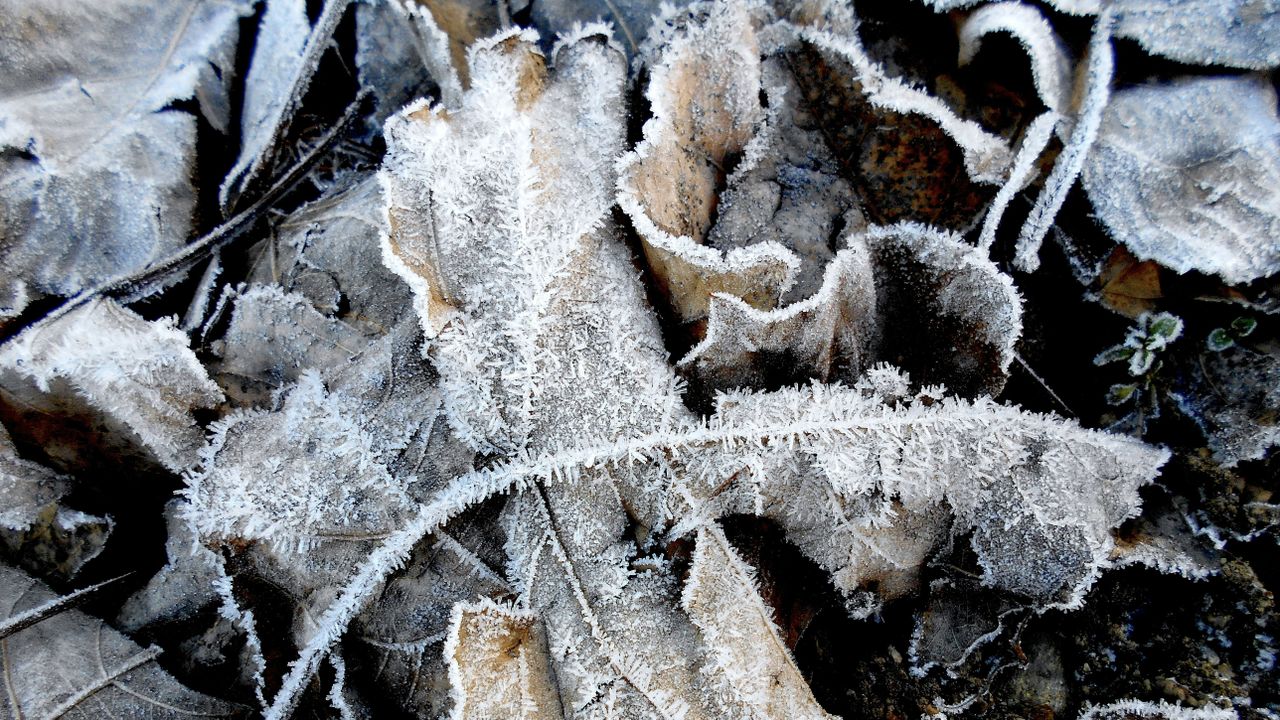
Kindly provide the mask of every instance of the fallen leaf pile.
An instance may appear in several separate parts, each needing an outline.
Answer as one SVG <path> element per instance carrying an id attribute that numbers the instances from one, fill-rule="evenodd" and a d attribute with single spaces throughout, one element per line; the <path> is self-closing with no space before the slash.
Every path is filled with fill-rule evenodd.
<path id="1" fill-rule="evenodd" d="M 94 5 L 0 0 L 0 593 L 0 652 L 9 717 L 448 717 L 458 720 L 908 717 L 1273 718 L 1280 714 L 1275 571 L 1280 307 L 1280 7 L 1272 2 L 906 0 L 894 7 L 834 0 L 706 0 L 683 5 L 575 0 L 115 0 Z"/>

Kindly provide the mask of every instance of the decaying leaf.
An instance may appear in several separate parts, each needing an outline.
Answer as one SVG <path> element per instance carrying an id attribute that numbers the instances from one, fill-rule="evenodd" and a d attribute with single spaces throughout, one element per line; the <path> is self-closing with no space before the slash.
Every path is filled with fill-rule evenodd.
<path id="1" fill-rule="evenodd" d="M 1047 110 L 1060 114 L 1068 113 L 1070 100 L 1072 66 L 1069 52 L 1046 19 L 1035 7 L 1017 1 L 1006 1 L 984 5 L 967 17 L 960 30 L 960 44 L 959 65 L 969 64 L 980 49 L 983 38 L 989 33 L 1006 32 L 1017 38 L 1030 56 L 1032 76 L 1037 91 Z"/>
<path id="2" fill-rule="evenodd" d="M 530 428 L 529 399 L 539 390 L 534 383 L 540 336 L 555 329 L 538 320 L 554 296 L 550 291 L 561 273 L 591 271 L 571 265 L 584 236 L 605 224 L 612 193 L 612 162 L 622 147 L 622 96 L 625 68 L 620 52 L 597 41 L 601 28 L 588 28 L 574 40 L 557 45 L 555 74 L 549 77 L 531 32 L 499 34 L 472 50 L 472 89 L 458 109 L 411 107 L 388 123 L 389 155 L 383 170 L 391 229 L 385 247 L 386 263 L 412 286 L 432 357 L 440 375 L 451 426 L 477 449 L 516 450 L 525 444 Z M 517 373 L 505 369 L 510 362 L 525 368 Z M 598 298 L 582 296 L 580 303 L 598 302 Z"/>
<path id="3" fill-rule="evenodd" d="M 777 242 L 744 243 L 726 253 L 702 244 L 712 226 L 719 178 L 725 176 L 731 155 L 743 153 L 764 115 L 760 102 L 760 66 L 754 19 L 745 4 L 725 3 L 712 7 L 707 18 L 672 38 L 665 47 L 660 63 L 651 67 L 648 94 L 652 117 L 644 126 L 644 140 L 623 160 L 619 171 L 618 204 L 630 217 L 644 244 L 645 256 L 682 322 L 696 322 L 707 315 L 711 295 L 716 292 L 728 293 L 759 309 L 771 309 L 791 282 L 800 262 Z"/>
<path id="4" fill-rule="evenodd" d="M 1152 261 L 1139 261 L 1120 244 L 1106 259 L 1097 278 L 1101 300 L 1107 307 L 1133 319 L 1155 310 L 1155 303 L 1163 297 L 1159 265 Z"/>
<path id="5" fill-rule="evenodd" d="M 182 0 L 155 6 L 122 0 L 86 4 L 13 0 L 0 5 L 0 174 L 6 179 L 0 190 L 0 321 L 17 315 L 31 302 L 48 295 L 69 296 L 141 268 L 183 246 L 191 231 L 196 198 L 192 185 L 197 120 L 190 113 L 169 108 L 173 103 L 195 98 L 208 124 L 225 131 L 229 115 L 227 84 L 232 80 L 239 19 L 251 11 L 251 3 L 238 0 Z"/>
<path id="6" fill-rule="evenodd" d="M 800 548 L 831 573 L 837 587 L 848 593 L 874 578 L 889 597 L 913 589 L 920 564 L 943 536 L 973 531 L 972 543 L 988 583 L 1046 602 L 1075 602 L 1104 562 L 1112 543 L 1110 529 L 1138 510 L 1137 488 L 1149 482 L 1168 454 L 1120 437 L 1085 431 L 1061 420 L 1028 414 L 981 399 L 972 402 L 926 395 L 900 397 L 898 406 L 887 405 L 876 385 L 905 391 L 903 382 L 882 370 L 863 383 L 864 390 L 816 385 L 764 394 L 736 393 L 721 395 L 713 421 L 751 436 L 750 426 L 810 428 L 811 435 L 795 449 L 784 444 L 739 449 L 736 459 L 695 457 L 687 472 L 721 512 L 758 512 L 777 519 Z M 731 472 L 738 487 L 724 490 L 719 483 Z"/>
<path id="7" fill-rule="evenodd" d="M 757 310 L 768 311 L 781 301 L 800 301 L 816 292 L 842 228 L 856 229 L 869 219 L 886 223 L 910 217 L 946 225 L 955 220 L 946 204 L 954 197 L 962 205 L 970 199 L 970 183 L 999 183 L 1012 159 L 1004 141 L 958 116 L 937 99 L 890 76 L 866 54 L 855 35 L 774 20 L 766 9 L 736 2 L 700 4 L 670 30 L 659 57 L 651 63 L 648 96 L 653 116 L 644 127 L 644 139 L 620 166 L 618 201 L 637 229 L 656 279 L 681 322 L 696 324 L 706 319 L 714 293 L 733 295 Z M 892 128 L 893 137 L 877 135 L 879 123 Z M 918 131 L 920 136 L 904 140 L 901 134 Z M 848 107 L 865 118 L 847 117 Z"/>
<path id="8" fill-rule="evenodd" d="M 201 611 L 218 604 L 219 599 L 215 590 L 215 583 L 220 577 L 218 556 L 201 546 L 186 517 L 189 512 L 183 500 L 173 500 L 166 506 L 165 517 L 168 534 L 165 547 L 168 562 L 144 587 L 128 599 L 121 608 L 115 624 L 123 630 L 132 633 L 151 625 L 190 621 Z"/>
<path id="9" fill-rule="evenodd" d="M 261 243 L 250 279 L 264 285 L 279 285 L 285 290 L 303 295 L 317 311 L 337 318 L 368 336 L 385 334 L 403 317 L 412 314 L 412 296 L 402 280 L 382 265 L 380 237 L 385 230 L 382 193 L 376 177 L 366 176 L 346 187 L 341 187 L 302 207 L 280 222 L 275 234 Z"/>
<path id="10" fill-rule="evenodd" d="M 215 375 L 230 396 L 245 404 L 265 405 L 271 393 L 297 381 L 303 372 L 311 369 L 344 367 L 360 356 L 370 340 L 342 320 L 322 315 L 307 298 L 299 294 L 285 292 L 277 285 L 254 285 L 234 293 L 231 300 L 234 304 L 228 329 L 216 345 L 223 359 L 215 367 Z"/>
<path id="11" fill-rule="evenodd" d="M 459 603 L 454 609 L 445 651 L 448 659 L 454 706 L 450 717 L 456 720 L 488 720 L 492 718 L 519 718 L 523 720 L 557 720 L 563 717 L 555 681 L 548 664 L 547 642 L 540 621 L 534 613 L 503 607 L 486 599 L 475 603 Z"/>
<path id="12" fill-rule="evenodd" d="M 589 27 L 556 45 L 554 70 L 547 70 L 530 34 L 511 30 L 477 46 L 471 56 L 472 87 L 456 109 L 412 107 L 389 123 L 389 156 L 383 172 L 390 223 L 383 260 L 412 285 L 442 388 L 444 414 L 468 444 L 507 459 L 436 487 L 356 570 L 341 591 L 333 590 L 267 714 L 276 718 L 289 711 L 320 661 L 397 567 L 414 556 L 420 541 L 466 508 L 498 492 L 510 491 L 502 514 L 507 578 L 519 612 L 533 612 L 546 628 L 547 650 L 564 714 L 583 718 L 607 710 L 625 717 L 719 717 L 732 710 L 768 714 L 771 707 L 819 712 L 785 649 L 769 654 L 770 667 L 793 680 L 772 685 L 723 655 L 706 633 L 741 633 L 753 647 L 768 643 L 773 628 L 744 568 L 703 577 L 700 587 L 743 599 L 756 618 L 730 629 L 704 617 L 701 626 L 676 601 L 683 589 L 670 561 L 656 552 L 658 539 L 703 526 L 715 541 L 714 516 L 730 511 L 774 516 L 847 592 L 879 579 L 886 594 L 909 590 L 925 558 L 952 534 L 970 533 L 990 583 L 1045 603 L 1074 603 L 1108 556 L 1110 528 L 1137 509 L 1137 487 L 1149 481 L 1165 457 L 1161 451 L 992 403 L 945 398 L 937 389 L 914 398 L 901 374 L 877 368 L 859 388 L 815 386 L 772 393 L 723 395 L 716 415 L 699 422 L 684 407 L 652 316 L 607 218 L 613 163 L 622 143 L 621 56 L 599 29 Z M 907 279 L 936 260 L 940 275 L 964 273 L 966 250 L 919 229 L 898 227 L 899 236 L 875 248 L 887 268 Z M 1009 285 L 977 282 L 1002 299 L 989 332 L 1009 351 Z M 567 107 L 590 122 L 547 124 Z M 732 9 L 715 16 L 731 24 Z M 957 462 L 968 474 L 953 479 Z"/>
<path id="13" fill-rule="evenodd" d="M 713 524 L 698 530 L 693 560 L 680 602 L 697 628 L 707 649 L 708 665 L 704 670 L 712 683 L 723 682 L 733 689 L 723 695 L 738 698 L 743 707 L 725 709 L 743 717 L 776 718 L 795 718 L 799 720 L 831 720 L 831 716 L 819 706 L 781 637 L 770 608 L 761 599 L 754 585 L 754 571 L 738 556 L 719 527 Z"/>
<path id="14" fill-rule="evenodd" d="M 142 648 L 93 617 L 76 610 L 67 610 L 3 639 L 4 653 L 0 656 L 7 692 L 7 707 L 15 717 L 97 718 L 105 716 L 128 717 L 156 717 L 188 714 L 209 717 L 245 717 L 248 710 L 192 691 L 177 683 L 155 663 L 159 648 Z M 5 619 L 57 600 L 59 596 L 37 581 L 5 565 L 0 565 L 0 606 L 7 608 Z"/>
<path id="15" fill-rule="evenodd" d="M 1047 0 L 1048 4 L 1061 12 L 1076 15 L 1098 15 L 1107 6 L 1116 14 L 1116 35 L 1137 41 L 1146 51 L 1185 63 L 1262 70 L 1273 68 L 1280 63 L 1280 8 L 1271 0 L 1083 0 Z M 923 0 L 940 11 L 977 5 L 982 0 Z"/>
<path id="16" fill-rule="evenodd" d="M 1097 213 L 1114 237 L 1141 259 L 1150 259 L 1181 273 L 1195 270 L 1220 276 L 1230 284 L 1246 283 L 1280 270 L 1280 246 L 1273 239 L 1280 235 L 1280 121 L 1275 90 L 1266 78 L 1248 75 L 1237 77 L 1196 77 L 1120 90 L 1115 94 L 1104 116 L 1097 143 L 1084 169 L 1084 186 Z"/>
<path id="17" fill-rule="evenodd" d="M 1264 458 L 1270 448 L 1280 443 L 1280 364 L 1274 350 L 1237 347 L 1218 352 L 1205 352 L 1183 369 L 1184 382 L 1175 389 L 1175 398 L 1180 409 L 1199 424 L 1217 461 L 1228 467 L 1233 467 L 1244 461 Z"/>
<path id="18" fill-rule="evenodd" d="M 72 466 L 90 461 L 89 448 L 100 445 L 114 449 L 120 458 L 138 455 L 177 473 L 191 467 L 206 442 L 192 414 L 194 410 L 215 407 L 223 398 L 172 319 L 149 322 L 113 301 L 99 298 L 50 323 L 35 327 L 0 348 L 0 396 L 6 415 L 19 419 L 16 425 L 58 462 Z"/>
<path id="19" fill-rule="evenodd" d="M 71 490 L 71 479 L 61 475 L 39 464 L 19 457 L 8 432 L 0 425 L 0 509 L 0 528 L 8 530 L 23 530 L 30 526 L 43 509 L 59 500 Z"/>
<path id="20" fill-rule="evenodd" d="M 377 108 L 368 120 L 371 132 L 379 134 L 386 119 L 406 104 L 427 94 L 433 84 L 435 93 L 446 103 L 453 103 L 459 98 L 462 90 L 458 74 L 450 60 L 450 39 L 437 25 L 431 11 L 413 0 L 359 0 L 355 10 L 357 29 L 356 64 L 361 85 L 375 96 Z"/>

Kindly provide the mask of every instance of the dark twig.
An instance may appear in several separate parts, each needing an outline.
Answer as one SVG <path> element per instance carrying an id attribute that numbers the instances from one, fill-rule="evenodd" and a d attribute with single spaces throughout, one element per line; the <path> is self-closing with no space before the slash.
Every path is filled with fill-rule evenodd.
<path id="1" fill-rule="evenodd" d="M 309 172 L 312 166 L 341 140 L 360 113 L 361 108 L 370 94 L 368 90 L 362 90 L 334 126 L 321 138 L 316 146 L 294 164 L 265 192 L 251 205 L 238 212 L 198 239 L 188 244 L 173 254 L 139 271 L 112 279 L 90 290 L 84 291 L 68 299 L 48 313 L 23 327 L 9 328 L 0 336 L 0 345 L 24 333 L 53 322 L 97 298 L 137 295 L 160 279 L 185 271 L 235 240 L 251 227 L 260 214 L 278 200 Z"/>

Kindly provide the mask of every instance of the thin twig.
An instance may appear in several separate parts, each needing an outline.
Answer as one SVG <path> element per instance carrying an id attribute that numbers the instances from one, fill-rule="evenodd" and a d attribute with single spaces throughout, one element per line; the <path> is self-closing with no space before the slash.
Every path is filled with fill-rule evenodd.
<path id="1" fill-rule="evenodd" d="M 261 214 L 303 178 L 319 158 L 335 146 L 358 116 L 365 101 L 370 95 L 369 90 L 362 90 L 348 107 L 335 126 L 324 135 L 316 146 L 301 158 L 252 204 L 232 216 L 203 236 L 155 264 L 136 272 L 114 278 L 90 290 L 84 291 L 68 299 L 44 316 L 21 328 L 14 328 L 10 334 L 0 336 L 0 345 L 33 330 L 53 322 L 97 298 L 130 295 L 138 293 L 162 278 L 187 270 L 241 236 Z"/>
<path id="2" fill-rule="evenodd" d="M 132 573 L 126 574 L 83 588 L 67 595 L 61 596 L 40 606 L 15 615 L 0 623 L 0 640 L 8 637 L 34 625 L 48 618 L 71 609 L 87 601 L 103 589 L 127 577 Z"/>
<path id="3" fill-rule="evenodd" d="M 1074 418 L 1078 417 L 1038 373 L 1033 370 L 1020 355 L 1015 353 L 1015 358 L 1019 365 L 1055 400 L 1068 416 Z"/>

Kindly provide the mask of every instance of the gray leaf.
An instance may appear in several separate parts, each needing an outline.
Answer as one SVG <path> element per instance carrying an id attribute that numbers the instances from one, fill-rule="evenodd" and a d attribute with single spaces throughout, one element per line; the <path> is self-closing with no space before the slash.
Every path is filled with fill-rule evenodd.
<path id="1" fill-rule="evenodd" d="M 1139 86 L 1116 92 L 1107 108 L 1097 141 L 1083 171 L 1083 183 L 1098 215 L 1114 237 L 1142 259 L 1150 259 L 1179 272 L 1195 270 L 1220 276 L 1232 284 L 1249 282 L 1280 270 L 1280 178 L 1280 127 L 1275 90 L 1264 77 L 1190 77 L 1167 84 Z"/>
<path id="2" fill-rule="evenodd" d="M 82 718 L 120 717 L 137 718 L 167 718 L 186 715 L 217 717 L 240 717 L 247 714 L 246 709 L 187 689 L 162 670 L 154 660 L 161 652 L 155 648 L 141 648 L 97 619 L 76 610 L 69 610 L 25 629 L 5 639 L 2 663 L 8 701 L 5 707 L 17 717 Z M 5 565 L 0 565 L 0 603 L 5 619 L 58 599 L 57 595 L 41 583 Z"/>
<path id="3" fill-rule="evenodd" d="M 188 113 L 167 109 L 172 103 L 195 97 L 212 126 L 223 129 L 227 122 L 226 83 L 232 79 L 238 20 L 252 9 L 245 0 L 181 0 L 159 4 L 111 0 L 86 4 L 46 1 L 6 0 L 0 3 L 0 174 L 6 179 L 0 190 L 0 306 L 0 320 L 20 313 L 29 303 L 46 295 L 71 295 L 118 275 L 133 272 L 182 246 L 190 234 L 195 195 L 191 185 L 197 119 Z"/>

